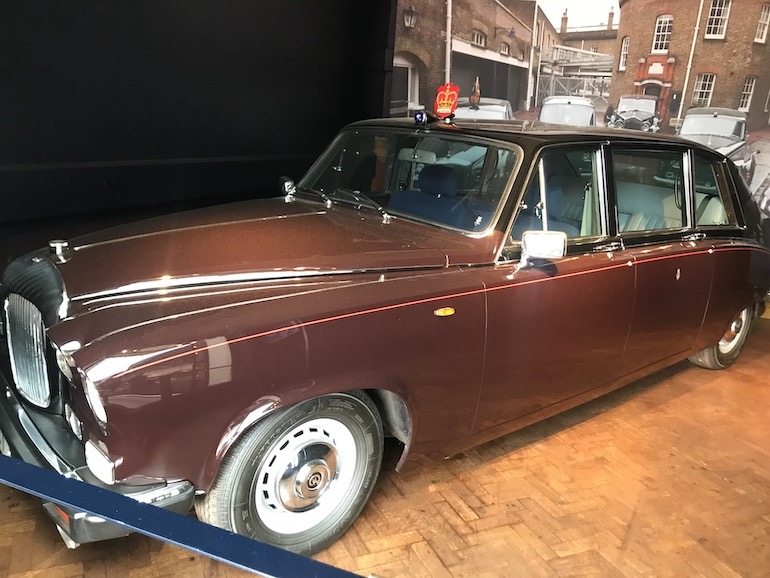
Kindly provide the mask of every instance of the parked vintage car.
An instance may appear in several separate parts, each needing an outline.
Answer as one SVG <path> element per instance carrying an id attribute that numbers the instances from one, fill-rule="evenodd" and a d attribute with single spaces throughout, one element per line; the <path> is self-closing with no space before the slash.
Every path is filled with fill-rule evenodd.
<path id="1" fill-rule="evenodd" d="M 749 142 L 746 127 L 746 113 L 733 109 L 713 107 L 698 107 L 689 109 L 686 113 L 679 131 L 680 136 L 698 142 L 716 150 L 733 160 L 750 185 L 753 178 L 755 167 L 754 151 Z"/>
<path id="2" fill-rule="evenodd" d="M 526 122 L 434 120 L 422 113 L 419 118 L 360 121 L 344 128 L 298 184 L 283 179 L 283 196 L 195 210 L 62 240 L 13 261 L 2 276 L 2 389 L 0 400 L 0 448 L 29 462 L 178 513 L 193 509 L 205 521 L 306 555 L 332 544 L 357 519 L 377 480 L 386 435 L 400 441 L 403 449 L 397 469 L 422 455 L 446 456 L 543 419 L 687 358 L 704 368 L 726 368 L 738 358 L 770 286 L 770 250 L 760 242 L 759 213 L 733 163 L 711 149 L 683 139 L 589 127 L 571 133 Z M 65 507 L 45 507 L 70 545 L 125 535 L 125 529 Z"/>
<path id="3" fill-rule="evenodd" d="M 480 97 L 475 105 L 468 97 L 460 98 L 454 114 L 457 119 L 484 120 L 508 120 L 514 118 L 512 104 L 507 100 L 489 97 Z"/>
<path id="4" fill-rule="evenodd" d="M 596 118 L 595 105 L 591 99 L 582 97 L 564 96 L 551 96 L 544 98 L 539 111 L 538 118 L 542 122 L 578 126 L 596 126 Z"/>
<path id="5" fill-rule="evenodd" d="M 658 98 L 650 95 L 638 95 L 634 94 L 621 96 L 617 107 L 607 120 L 607 126 L 613 128 L 623 128 L 648 132 L 657 132 L 661 129 L 659 125 L 660 121 L 658 116 L 657 109 Z"/>

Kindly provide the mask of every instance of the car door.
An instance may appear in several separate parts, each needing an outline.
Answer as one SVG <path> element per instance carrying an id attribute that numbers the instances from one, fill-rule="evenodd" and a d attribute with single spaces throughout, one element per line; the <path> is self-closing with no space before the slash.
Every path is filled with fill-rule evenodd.
<path id="1" fill-rule="evenodd" d="M 706 151 L 693 151 L 693 187 L 696 200 L 695 224 L 698 231 L 713 249 L 714 272 L 708 308 L 696 347 L 698 349 L 711 345 L 724 334 L 728 322 L 735 318 L 736 314 L 754 300 L 753 289 L 768 279 L 768 269 L 757 261 L 760 253 L 749 243 L 735 241 L 744 236 L 739 200 L 731 193 L 743 184 L 731 177 L 728 165 L 723 158 Z M 745 196 L 749 195 L 749 191 L 743 191 Z"/>
<path id="2" fill-rule="evenodd" d="M 714 263 L 710 241 L 694 227 L 695 201 L 690 183 L 691 158 L 687 147 L 656 145 L 631 146 L 623 144 L 611 147 L 611 190 L 617 209 L 615 223 L 624 248 L 620 255 L 634 263 L 636 278 L 634 306 L 627 346 L 621 373 L 626 375 L 681 354 L 693 348 L 704 319 L 711 288 Z"/>
<path id="3" fill-rule="evenodd" d="M 634 268 L 612 251 L 617 241 L 608 236 L 606 199 L 602 163 L 603 154 L 599 145 L 551 148 L 543 152 L 525 187 L 503 256 L 496 266 L 479 273 L 486 288 L 488 318 L 486 354 L 482 387 L 474 431 L 478 432 L 543 409 L 609 382 L 615 378 L 620 370 L 632 311 L 634 290 Z M 531 267 L 522 267 L 520 260 L 521 231 L 533 229 L 561 230 L 568 235 L 567 253 L 564 258 L 547 261 L 534 261 Z"/>

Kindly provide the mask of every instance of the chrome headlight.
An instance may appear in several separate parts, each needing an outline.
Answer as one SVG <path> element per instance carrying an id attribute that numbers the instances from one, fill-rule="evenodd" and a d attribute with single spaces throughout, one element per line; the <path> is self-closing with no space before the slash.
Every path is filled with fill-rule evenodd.
<path id="1" fill-rule="evenodd" d="M 79 440 L 83 440 L 82 424 L 72 408 L 69 404 L 65 404 L 64 409 L 65 418 L 71 429 L 73 433 Z"/>
<path id="2" fill-rule="evenodd" d="M 80 348 L 81 344 L 76 341 L 71 341 L 60 346 L 52 342 L 51 343 L 55 353 L 55 357 L 57 365 L 61 373 L 70 381 L 73 379 L 73 370 L 76 366 L 74 361 L 72 358 L 72 354 Z"/>
<path id="3" fill-rule="evenodd" d="M 78 369 L 78 370 L 86 397 L 88 403 L 95 416 L 102 426 L 106 425 L 107 421 L 106 411 L 102 400 L 98 391 L 94 383 L 82 369 Z"/>

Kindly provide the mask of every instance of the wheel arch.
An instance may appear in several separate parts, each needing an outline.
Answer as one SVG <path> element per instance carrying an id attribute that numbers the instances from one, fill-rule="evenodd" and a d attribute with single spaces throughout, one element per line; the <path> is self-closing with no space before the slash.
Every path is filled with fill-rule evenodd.
<path id="1" fill-rule="evenodd" d="M 395 438 L 403 444 L 403 451 L 395 469 L 399 471 L 407 459 L 414 433 L 412 414 L 404 398 L 390 390 L 384 389 L 365 389 L 364 391 L 372 398 L 381 416 L 386 437 L 390 436 Z"/>
<path id="2" fill-rule="evenodd" d="M 310 398 L 287 401 L 275 396 L 263 396 L 235 416 L 220 438 L 215 452 L 209 455 L 206 460 L 198 493 L 205 493 L 211 487 L 225 457 L 235 443 L 270 415 L 304 401 L 336 393 L 363 392 L 372 400 L 381 418 L 386 437 L 391 436 L 403 443 L 404 449 L 396 467 L 397 472 L 406 461 L 412 442 L 414 432 L 412 412 L 405 398 L 392 390 L 382 387 L 369 388 L 359 387 L 324 391 Z"/>

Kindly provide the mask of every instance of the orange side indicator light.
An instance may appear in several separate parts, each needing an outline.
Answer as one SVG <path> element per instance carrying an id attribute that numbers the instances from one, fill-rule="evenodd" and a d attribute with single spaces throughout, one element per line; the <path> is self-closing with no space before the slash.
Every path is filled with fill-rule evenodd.
<path id="1" fill-rule="evenodd" d="M 447 317 L 451 316 L 455 314 L 455 309 L 452 307 L 442 307 L 434 311 L 434 315 L 437 317 Z"/>
<path id="2" fill-rule="evenodd" d="M 68 514 L 60 507 L 56 504 L 52 504 L 57 513 L 61 518 L 63 520 L 67 522 L 68 523 L 70 522 L 70 518 Z"/>

